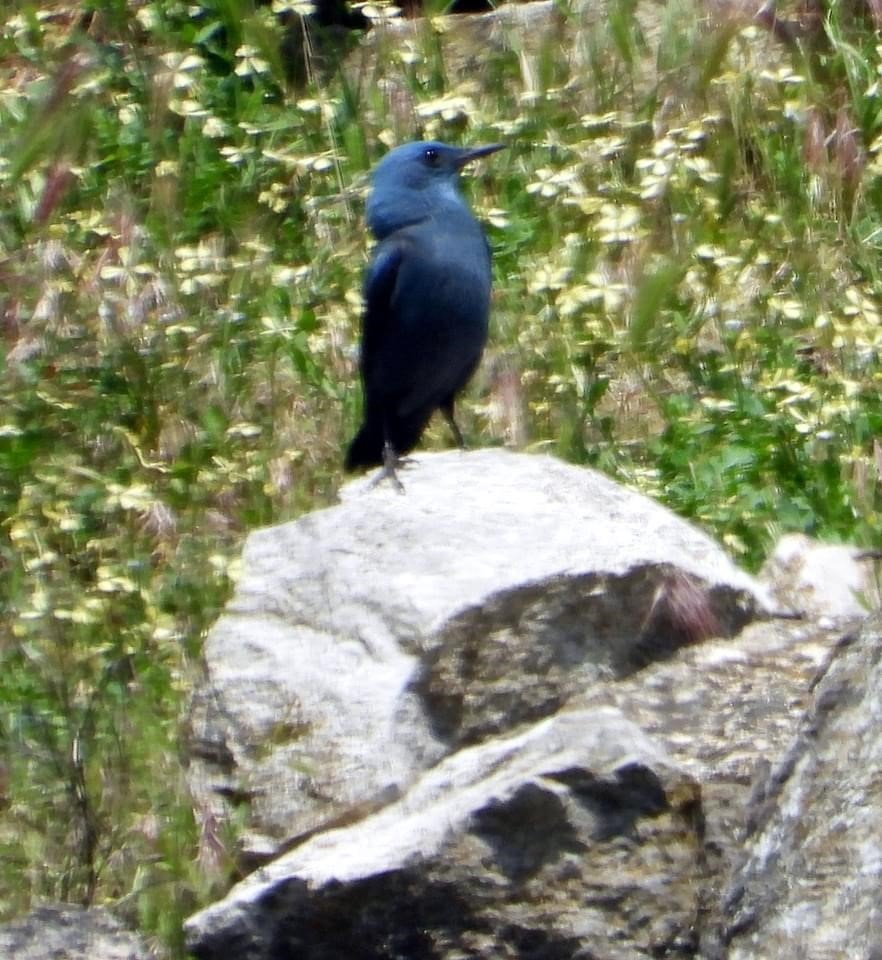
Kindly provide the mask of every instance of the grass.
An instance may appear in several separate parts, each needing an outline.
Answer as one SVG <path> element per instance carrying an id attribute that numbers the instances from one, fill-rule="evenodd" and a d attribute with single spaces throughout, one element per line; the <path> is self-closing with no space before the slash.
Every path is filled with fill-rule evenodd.
<path id="1" fill-rule="evenodd" d="M 367 171 L 390 144 L 417 137 L 509 144 L 465 183 L 495 250 L 494 328 L 485 373 L 466 404 L 467 432 L 477 446 L 511 440 L 595 467 L 658 498 L 719 536 L 743 564 L 754 569 L 785 530 L 878 546 L 879 518 L 882 192 L 882 55 L 871 23 L 833 3 L 818 35 L 792 47 L 742 19 L 708 22 L 703 4 L 677 0 L 647 16 L 643 5 L 615 0 L 599 21 L 562 2 L 546 26 L 508 24 L 475 41 L 435 19 L 402 36 L 379 31 L 341 66 L 313 35 L 307 61 L 284 61 L 281 26 L 271 10 L 235 0 L 194 4 L 17 2 L 0 14 L 0 448 L 0 916 L 13 916 L 41 896 L 112 904 L 179 957 L 181 918 L 224 888 L 232 866 L 224 841 L 189 803 L 183 781 L 181 720 L 204 635 L 228 595 L 242 538 L 249 530 L 334 501 L 343 444 L 358 422 L 356 362 L 360 280 L 369 247 L 360 219 Z M 433 428 L 427 446 L 447 443 Z"/>

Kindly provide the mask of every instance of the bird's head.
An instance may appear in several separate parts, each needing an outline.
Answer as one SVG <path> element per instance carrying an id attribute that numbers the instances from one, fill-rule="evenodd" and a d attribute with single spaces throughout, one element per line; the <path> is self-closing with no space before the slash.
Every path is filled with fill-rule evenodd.
<path id="1" fill-rule="evenodd" d="M 438 142 L 411 142 L 393 149 L 377 165 L 372 174 L 372 189 L 368 199 L 366 212 L 368 225 L 378 240 L 404 226 L 451 207 L 463 207 L 465 203 L 457 189 L 459 171 L 468 163 L 502 149 L 503 143 L 471 148 L 462 148 Z"/>

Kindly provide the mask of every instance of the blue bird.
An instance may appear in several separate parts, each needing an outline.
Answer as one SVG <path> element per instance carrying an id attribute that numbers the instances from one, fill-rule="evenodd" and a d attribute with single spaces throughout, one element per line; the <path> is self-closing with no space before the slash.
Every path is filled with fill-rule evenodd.
<path id="1" fill-rule="evenodd" d="M 476 370 L 487 338 L 491 280 L 490 252 L 484 233 L 458 189 L 458 175 L 464 165 L 501 149 L 501 143 L 469 149 L 433 142 L 412 142 L 390 151 L 375 168 L 366 209 L 366 223 L 378 242 L 364 280 L 364 311 L 361 335 L 360 371 L 364 397 L 364 421 L 345 455 L 346 470 L 383 465 L 381 478 L 388 477 L 401 489 L 394 471 L 399 458 L 414 448 L 434 410 L 441 409 L 460 448 L 465 444 L 454 417 L 454 401 Z"/>

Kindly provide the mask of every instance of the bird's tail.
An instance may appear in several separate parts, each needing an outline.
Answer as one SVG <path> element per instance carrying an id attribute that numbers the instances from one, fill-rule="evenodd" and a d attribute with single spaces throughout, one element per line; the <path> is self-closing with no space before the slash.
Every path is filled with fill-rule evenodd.
<path id="1" fill-rule="evenodd" d="M 378 422 L 371 418 L 367 418 L 347 449 L 344 465 L 345 471 L 353 471 L 359 469 L 382 465 L 383 461 L 384 441 L 384 434 L 382 423 Z"/>
<path id="2" fill-rule="evenodd" d="M 432 413 L 432 407 L 424 406 L 403 416 L 386 417 L 386 428 L 383 427 L 383 415 L 368 414 L 361 428 L 349 446 L 343 466 L 348 471 L 382 465 L 384 461 L 384 449 L 387 438 L 396 456 L 403 456 L 410 452 L 418 442 L 423 431 Z"/>

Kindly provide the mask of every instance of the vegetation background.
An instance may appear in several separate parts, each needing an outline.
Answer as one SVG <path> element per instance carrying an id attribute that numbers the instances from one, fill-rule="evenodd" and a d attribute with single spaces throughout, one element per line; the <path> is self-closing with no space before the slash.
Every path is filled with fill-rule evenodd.
<path id="1" fill-rule="evenodd" d="M 836 0 L 781 21 L 695 0 L 608 0 L 602 13 L 560 0 L 546 18 L 464 30 L 432 17 L 402 33 L 376 26 L 366 44 L 343 60 L 332 51 L 354 46 L 302 26 L 303 3 L 12 0 L 0 12 L 0 848 L 0 918 L 12 917 L 40 897 L 112 904 L 173 956 L 182 956 L 180 921 L 231 881 L 232 842 L 191 808 L 183 782 L 183 712 L 204 633 L 228 595 L 243 535 L 334 500 L 343 444 L 356 425 L 360 401 L 356 372 L 361 276 L 369 247 L 361 217 L 367 170 L 391 144 L 418 137 L 509 144 L 466 183 L 495 251 L 493 344 L 465 412 L 474 445 L 509 443 L 593 465 L 661 500 L 718 536 L 744 565 L 755 569 L 784 530 L 878 546 L 880 530 L 882 147 L 882 57 L 875 6 Z M 383 22 L 390 10 L 368 6 L 366 15 Z M 442 427 L 425 444 L 447 444 Z"/>

